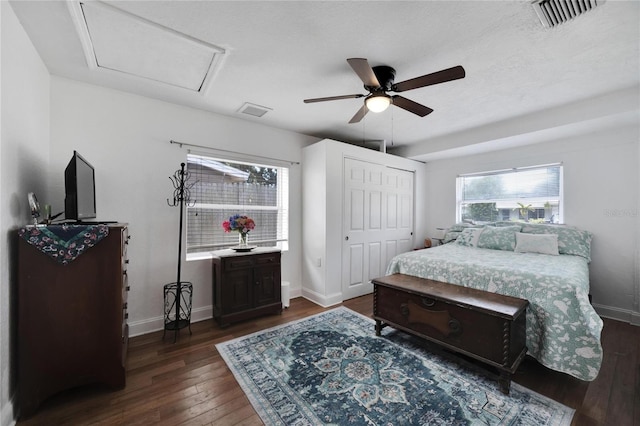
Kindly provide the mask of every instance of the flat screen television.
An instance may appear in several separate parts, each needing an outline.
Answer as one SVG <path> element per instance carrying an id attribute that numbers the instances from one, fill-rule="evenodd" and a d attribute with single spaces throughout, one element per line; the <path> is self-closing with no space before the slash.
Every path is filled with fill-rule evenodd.
<path id="1" fill-rule="evenodd" d="M 71 220 L 81 221 L 85 219 L 97 218 L 96 208 L 95 185 L 95 172 L 93 166 L 74 149 L 74 153 L 65 170 L 65 219 Z"/>

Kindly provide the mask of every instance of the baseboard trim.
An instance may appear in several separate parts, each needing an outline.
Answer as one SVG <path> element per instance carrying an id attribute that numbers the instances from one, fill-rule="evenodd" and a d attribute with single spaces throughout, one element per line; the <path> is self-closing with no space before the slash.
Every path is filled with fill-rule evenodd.
<path id="1" fill-rule="evenodd" d="M 128 323 L 129 327 L 129 336 L 134 337 L 158 331 L 162 331 L 164 328 L 164 316 L 137 321 L 132 321 Z M 192 313 L 191 322 L 193 323 L 211 319 L 213 318 L 213 312 L 212 305 L 192 309 Z M 300 288 L 290 290 L 290 300 L 298 297 L 302 297 L 302 292 Z"/>
<path id="2" fill-rule="evenodd" d="M 16 422 L 13 409 L 13 398 L 11 398 L 2 406 L 1 410 L 0 421 L 0 425 L 5 426 L 15 426 Z"/>
<path id="3" fill-rule="evenodd" d="M 327 296 L 322 295 L 318 293 L 308 289 L 302 289 L 301 296 L 325 308 L 341 303 L 343 301 L 342 297 L 342 293 L 335 293 L 331 295 Z"/>
<path id="4" fill-rule="evenodd" d="M 132 321 L 128 323 L 129 327 L 129 336 L 134 337 L 162 330 L 164 329 L 164 316 L 137 321 Z M 193 323 L 213 318 L 212 317 L 212 306 L 208 304 L 208 306 L 192 309 L 191 322 Z"/>
<path id="5" fill-rule="evenodd" d="M 614 307 L 596 304 L 592 304 L 597 313 L 602 317 L 619 321 L 626 322 L 633 325 L 640 326 L 640 313 L 629 310 L 617 308 Z"/>

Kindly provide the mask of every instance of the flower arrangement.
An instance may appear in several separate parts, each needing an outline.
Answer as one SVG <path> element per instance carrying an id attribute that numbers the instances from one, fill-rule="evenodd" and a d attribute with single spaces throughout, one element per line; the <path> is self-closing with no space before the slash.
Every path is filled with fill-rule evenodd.
<path id="1" fill-rule="evenodd" d="M 236 214 L 230 217 L 229 220 L 223 222 L 222 226 L 223 226 L 225 232 L 237 231 L 240 236 L 240 245 L 246 245 L 247 236 L 248 232 L 249 232 L 255 228 L 255 223 L 253 219 L 245 215 Z"/>

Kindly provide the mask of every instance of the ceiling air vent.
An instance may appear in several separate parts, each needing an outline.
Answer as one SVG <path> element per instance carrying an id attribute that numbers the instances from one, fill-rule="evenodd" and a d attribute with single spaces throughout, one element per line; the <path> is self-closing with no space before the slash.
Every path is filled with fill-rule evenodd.
<path id="1" fill-rule="evenodd" d="M 566 22 L 604 3 L 604 0 L 536 0 L 532 4 L 542 24 L 547 28 L 551 28 Z"/>
<path id="2" fill-rule="evenodd" d="M 257 117 L 261 117 L 272 109 L 265 107 L 249 103 L 245 103 L 237 112 Z"/>

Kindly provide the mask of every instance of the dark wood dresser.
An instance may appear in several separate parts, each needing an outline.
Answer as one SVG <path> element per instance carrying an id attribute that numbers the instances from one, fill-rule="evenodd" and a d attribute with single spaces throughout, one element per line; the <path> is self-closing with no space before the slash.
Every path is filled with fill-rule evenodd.
<path id="1" fill-rule="evenodd" d="M 127 296 L 129 288 L 127 273 L 127 258 L 128 230 L 126 224 L 110 225 L 107 236 L 66 265 L 61 264 L 18 236 L 18 338 L 18 390 L 18 413 L 21 418 L 28 417 L 35 412 L 42 401 L 56 393 L 77 386 L 93 383 L 102 383 L 114 388 L 125 387 L 125 362 L 128 341 L 127 308 Z"/>
<path id="2" fill-rule="evenodd" d="M 241 321 L 262 315 L 282 312 L 281 291 L 281 253 L 279 249 L 259 247 L 250 252 L 236 252 L 230 249 L 213 252 L 212 265 L 212 288 L 213 316 L 220 326 L 224 327 L 233 322 Z"/>
<path id="3" fill-rule="evenodd" d="M 500 388 L 504 393 L 509 394 L 511 377 L 526 354 L 526 314 L 527 300 L 407 275 L 395 274 L 374 279 L 374 318 L 376 322 L 376 334 L 380 335 L 382 328 L 387 325 L 405 331 L 481 361 L 498 369 L 500 373 Z"/>

